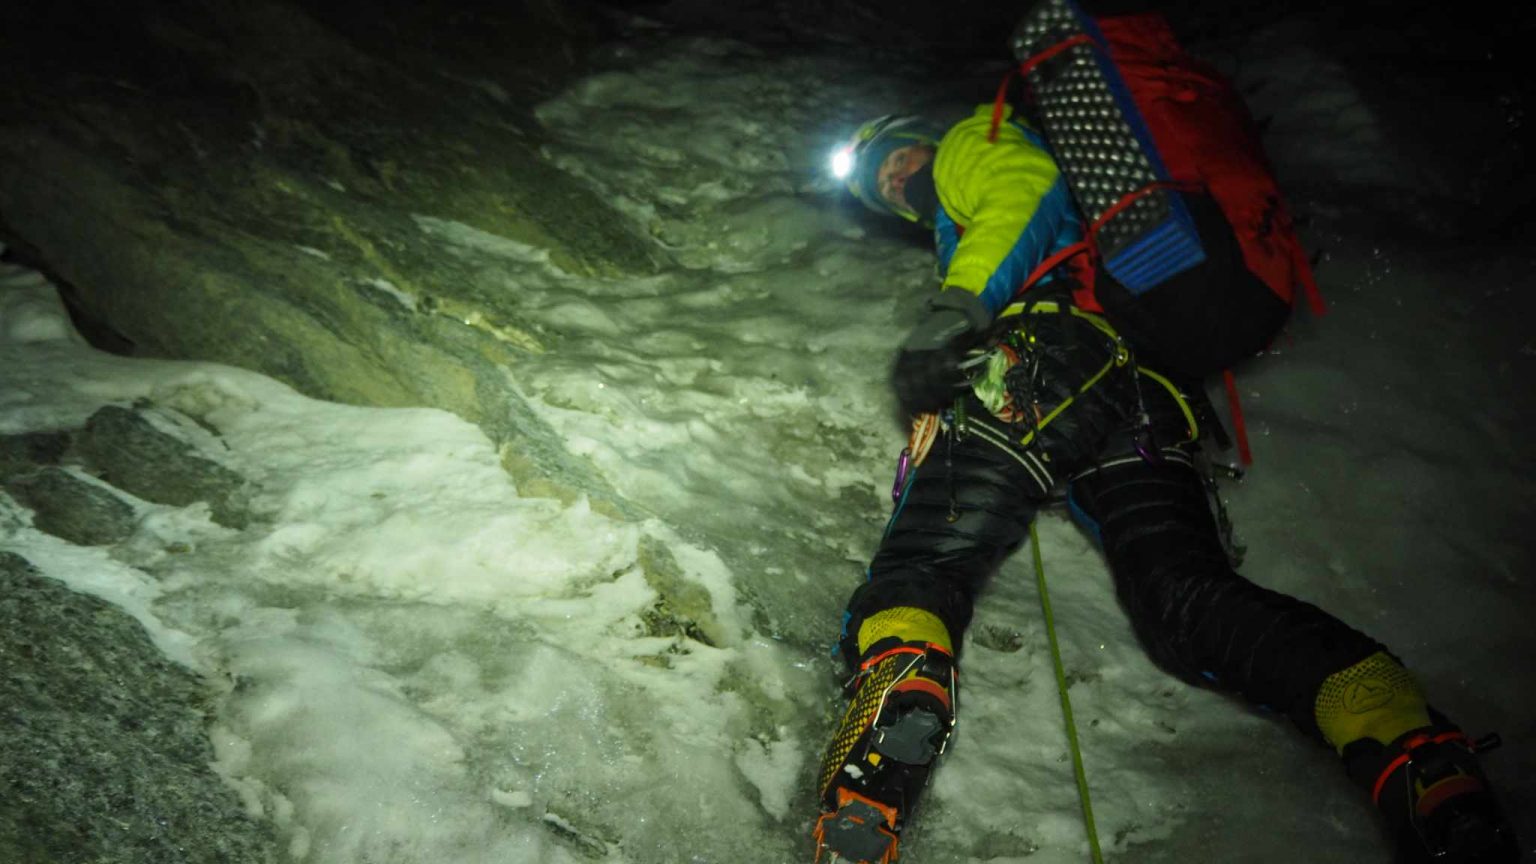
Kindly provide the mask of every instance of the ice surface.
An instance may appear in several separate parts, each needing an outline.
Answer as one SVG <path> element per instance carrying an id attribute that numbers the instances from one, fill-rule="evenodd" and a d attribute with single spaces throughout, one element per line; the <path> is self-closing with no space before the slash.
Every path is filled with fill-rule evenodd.
<path id="1" fill-rule="evenodd" d="M 296 862 L 783 862 L 807 859 L 812 773 L 838 704 L 835 668 L 827 656 L 845 600 L 880 532 L 892 458 L 902 445 L 884 380 L 891 345 L 931 290 L 931 259 L 921 243 L 870 230 L 818 174 L 839 131 L 870 115 L 932 102 L 941 90 L 844 57 L 772 57 L 728 40 L 670 40 L 663 32 L 631 47 L 619 67 L 587 79 L 539 108 L 553 159 L 623 205 L 683 266 L 647 280 L 580 280 L 551 267 L 546 252 L 441 221 L 418 220 L 451 253 L 502 270 L 548 341 L 511 384 L 647 518 L 624 522 L 575 503 L 520 496 L 479 430 L 440 411 L 343 407 L 309 400 L 264 377 L 220 366 L 114 358 L 84 346 L 45 279 L 13 267 L 0 274 L 0 433 L 77 428 L 98 406 L 147 399 L 216 428 L 233 467 L 260 487 L 254 524 L 239 533 L 210 523 L 206 510 L 141 503 L 138 534 L 112 553 L 79 549 L 32 530 L 26 510 L 0 495 L 0 541 L 52 576 L 129 609 L 167 652 L 223 688 L 213 733 L 221 770 L 252 809 L 277 823 Z M 1536 359 L 1528 333 L 1508 316 L 1510 295 L 1532 290 L 1528 252 L 1434 247 L 1417 236 L 1383 234 L 1354 189 L 1396 182 L 1371 116 L 1329 60 L 1278 50 L 1259 58 L 1278 79 L 1304 83 L 1277 144 L 1280 164 L 1323 173 L 1334 192 L 1302 202 L 1332 313 L 1304 321 L 1240 378 L 1258 463 L 1250 480 L 1225 489 L 1256 582 L 1314 601 L 1385 641 L 1422 676 L 1436 704 L 1476 730 L 1500 729 L 1512 745 L 1488 761 L 1528 840 L 1536 837 L 1533 656 L 1531 395 Z M 1095 549 L 1059 514 L 1043 516 L 1040 533 L 1103 841 L 1111 861 L 1386 862 L 1371 814 L 1327 754 L 1275 719 L 1162 676 L 1139 652 Z M 1086 845 L 1028 558 L 1017 555 L 984 598 L 967 646 L 960 730 L 903 860 L 1047 864 L 1086 860 Z M 660 591 L 704 597 L 691 635 Z"/>

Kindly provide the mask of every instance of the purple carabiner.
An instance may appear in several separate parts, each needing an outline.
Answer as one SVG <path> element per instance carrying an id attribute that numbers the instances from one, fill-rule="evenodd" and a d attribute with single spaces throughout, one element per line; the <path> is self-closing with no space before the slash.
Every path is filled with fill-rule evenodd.
<path id="1" fill-rule="evenodd" d="M 903 449 L 898 460 L 897 471 L 891 494 L 894 503 L 899 503 L 911 466 L 911 447 Z"/>
<path id="2" fill-rule="evenodd" d="M 1142 414 L 1144 421 L 1133 437 L 1133 446 L 1138 455 L 1147 463 L 1156 465 L 1163 463 L 1164 457 L 1153 435 L 1149 418 Z"/>

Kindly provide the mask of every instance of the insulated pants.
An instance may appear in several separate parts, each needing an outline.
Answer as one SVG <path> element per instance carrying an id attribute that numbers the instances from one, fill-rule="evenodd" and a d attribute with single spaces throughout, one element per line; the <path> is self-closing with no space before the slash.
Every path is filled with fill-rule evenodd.
<path id="1" fill-rule="evenodd" d="M 1004 558 L 1022 543 L 1038 508 L 1064 483 L 1073 517 L 1097 540 L 1105 555 L 1121 602 L 1141 643 L 1158 666 L 1190 683 L 1223 689 L 1286 715 L 1307 735 L 1322 740 L 1313 711 L 1317 691 L 1329 676 L 1385 649 L 1319 608 L 1243 579 L 1229 563 L 1200 473 L 1194 466 L 1183 409 L 1167 389 L 1125 366 L 1084 390 L 1115 346 L 1080 318 L 1063 313 L 1034 313 L 1031 320 L 1030 394 L 1042 415 L 1071 398 L 1049 424 L 1032 430 L 1028 446 L 1021 446 L 1018 424 L 1001 422 L 968 394 L 961 413 L 910 477 L 863 583 L 848 605 L 842 649 L 851 666 L 859 660 L 855 635 L 863 619 L 893 607 L 918 607 L 941 618 L 958 647 L 978 593 Z M 1137 417 L 1144 411 L 1151 419 L 1152 443 Z"/>

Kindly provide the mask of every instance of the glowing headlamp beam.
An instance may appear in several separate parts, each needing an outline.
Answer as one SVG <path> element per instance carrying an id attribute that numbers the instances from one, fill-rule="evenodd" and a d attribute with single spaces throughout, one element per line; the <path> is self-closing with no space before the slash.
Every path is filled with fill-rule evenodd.
<path id="1" fill-rule="evenodd" d="M 854 149 L 850 146 L 843 146 L 835 150 L 831 158 L 831 169 L 833 176 L 840 180 L 847 178 L 854 168 Z"/>

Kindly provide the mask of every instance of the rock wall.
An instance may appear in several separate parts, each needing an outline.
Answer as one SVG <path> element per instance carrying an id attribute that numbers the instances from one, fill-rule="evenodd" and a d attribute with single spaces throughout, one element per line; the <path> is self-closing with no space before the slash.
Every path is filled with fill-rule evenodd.
<path id="1" fill-rule="evenodd" d="M 215 754 L 204 732 L 209 694 L 197 676 L 164 658 L 135 619 L 102 600 L 72 591 L 58 581 L 37 574 L 25 558 L 0 550 L 0 688 L 0 854 L 15 864 L 98 861 L 116 864 L 210 864 L 217 862 L 273 862 L 281 859 L 271 828 L 249 816 L 238 797 L 210 767 Z"/>
<path id="2" fill-rule="evenodd" d="M 544 161 L 532 106 L 556 87 L 604 33 L 603 19 L 587 7 L 561 2 L 422 4 L 403 2 L 132 2 L 107 6 L 67 2 L 4 4 L 0 17 L 0 240 L 60 284 L 81 327 L 99 346 L 137 355 L 218 361 L 262 371 L 317 397 L 362 404 L 438 406 L 475 421 L 508 447 L 509 463 L 525 476 L 604 497 L 601 482 L 551 440 L 508 385 L 522 358 L 541 344 L 520 317 L 516 285 L 446 261 L 422 220 L 453 224 L 541 252 L 555 270 L 590 279 L 650 273 L 660 264 L 656 247 L 585 186 Z"/>

